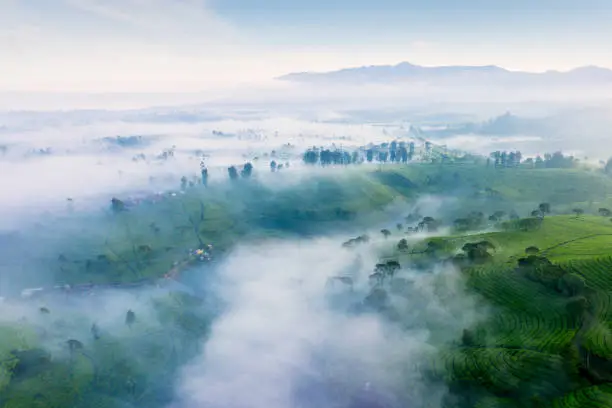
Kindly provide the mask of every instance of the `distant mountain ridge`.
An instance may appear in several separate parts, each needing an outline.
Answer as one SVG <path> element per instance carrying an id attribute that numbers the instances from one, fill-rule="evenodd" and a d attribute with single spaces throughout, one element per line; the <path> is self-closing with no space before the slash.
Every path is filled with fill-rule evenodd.
<path id="1" fill-rule="evenodd" d="M 588 66 L 580 67 L 567 71 L 557 71 L 551 70 L 541 73 L 518 71 L 512 71 L 495 65 L 479 66 L 441 66 L 429 67 L 412 64 L 408 62 L 403 62 L 396 65 L 384 65 L 356 67 L 327 72 L 308 72 L 292 73 L 275 78 L 279 80 L 306 83 L 336 83 L 351 84 L 413 82 L 426 84 L 457 85 L 472 83 L 510 85 L 557 85 L 612 84 L 612 70 L 595 66 Z"/>

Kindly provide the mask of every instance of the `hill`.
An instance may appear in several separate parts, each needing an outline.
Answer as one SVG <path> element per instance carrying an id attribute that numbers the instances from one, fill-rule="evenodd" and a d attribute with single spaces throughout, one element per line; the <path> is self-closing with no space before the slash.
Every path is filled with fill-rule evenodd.
<path id="1" fill-rule="evenodd" d="M 49 284 L 124 283 L 160 278 L 179 264 L 187 267 L 198 260 L 188 252 L 212 243 L 217 257 L 230 250 L 239 242 L 259 241 L 268 237 L 291 236 L 311 236 L 339 229 L 360 230 L 392 218 L 403 220 L 406 204 L 425 194 L 453 198 L 445 202 L 443 216 L 448 223 L 465 214 L 466 208 L 475 211 L 513 210 L 526 215 L 542 201 L 551 202 L 559 212 L 569 212 L 576 204 L 585 208 L 603 206 L 612 190 L 612 180 L 604 175 L 578 169 L 495 169 L 473 164 L 454 165 L 410 164 L 329 169 L 316 175 L 306 176 L 297 184 L 279 174 L 278 187 L 255 180 L 240 180 L 229 186 L 191 187 L 154 203 L 144 203 L 125 211 L 80 217 L 50 217 L 31 230 L 18 232 L 2 246 L 4 264 L 27 265 L 26 272 L 8 282 L 16 286 L 20 280 L 29 282 L 27 270 L 34 270 L 39 280 L 44 270 Z M 39 245 L 53 240 L 53 245 Z"/>
<path id="2" fill-rule="evenodd" d="M 540 85 L 544 86 L 577 85 L 612 85 L 612 70 L 593 66 L 581 67 L 566 72 L 554 71 L 547 71 L 543 73 L 512 71 L 494 65 L 486 66 L 439 66 L 429 67 L 412 64 L 408 62 L 403 62 L 396 65 L 385 65 L 348 68 L 336 71 L 317 73 L 312 72 L 292 73 L 276 78 L 285 81 L 312 83 L 356 84 L 373 83 L 417 82 L 423 84 L 450 85 L 463 85 L 475 83 L 482 85 L 514 85 L 529 86 Z"/>
<path id="3" fill-rule="evenodd" d="M 0 405 L 4 408 L 39 407 L 165 407 L 171 404 L 179 370 L 199 355 L 203 343 L 211 336 L 212 324 L 227 306 L 214 294 L 215 284 L 196 294 L 165 284 L 149 291 L 133 291 L 128 283 L 159 278 L 183 261 L 186 267 L 201 260 L 187 250 L 214 244 L 213 257 L 223 258 L 239 243 L 258 243 L 272 237 L 317 237 L 340 232 L 362 236 L 348 245 L 338 242 L 335 251 L 353 251 L 352 243 L 378 250 L 382 245 L 397 263 L 397 269 L 383 269 L 390 279 L 376 281 L 355 277 L 355 290 L 349 290 L 350 314 L 377 315 L 406 331 L 414 308 L 427 310 L 426 294 L 443 286 L 453 289 L 440 302 L 452 301 L 448 296 L 461 297 L 455 285 L 464 280 L 483 317 L 455 336 L 448 320 L 418 322 L 418 333 L 428 332 L 427 364 L 415 366 L 427 384 L 442 382 L 449 390 L 444 406 L 457 408 L 497 406 L 524 407 L 606 406 L 612 398 L 612 367 L 611 259 L 607 251 L 612 243 L 612 224 L 607 217 L 593 215 L 599 207 L 609 206 L 612 195 L 612 179 L 598 172 L 579 169 L 492 168 L 478 163 L 416 164 L 325 168 L 295 182 L 281 176 L 271 184 L 244 178 L 228 186 L 193 186 L 155 203 L 145 203 L 127 210 L 78 218 L 50 218 L 27 235 L 8 238 L 3 255 L 49 270 L 52 284 L 92 282 L 101 284 L 118 283 L 112 296 L 100 288 L 78 295 L 61 292 L 61 302 L 51 296 L 1 304 L 9 312 L 0 323 Z M 423 216 L 434 216 L 441 232 L 453 227 L 455 218 L 474 212 L 492 213 L 504 210 L 504 221 L 483 225 L 491 230 L 445 235 L 432 230 L 426 239 L 406 228 Z M 467 243 L 484 241 L 494 244 L 485 262 L 460 264 L 459 280 L 438 281 L 440 268 L 452 271 L 447 260 Z M 542 202 L 549 202 L 553 213 L 527 232 L 503 226 L 512 210 L 525 217 Z M 538 247 L 538 259 L 528 266 L 519 264 L 528 246 Z M 397 251 L 398 239 L 410 239 L 415 256 Z M 385 225 L 391 225 L 388 238 L 362 238 Z M 452 311 L 460 323 L 462 314 L 476 313 L 469 305 Z M 57 246 L 49 247 L 40 244 L 66 234 Z M 583 208 L 587 215 L 566 215 L 575 207 Z M 380 271 L 380 265 L 367 265 L 358 271 Z M 214 278 L 213 268 L 195 268 Z M 422 277 L 431 278 L 431 287 L 423 287 Z M 439 245 L 427 252 L 431 240 Z M 416 206 L 418 197 L 430 197 Z M 414 361 L 399 361 L 408 368 Z M 327 248 L 324 259 L 335 252 Z"/>
<path id="4" fill-rule="evenodd" d="M 459 264 L 470 293 L 477 297 L 486 315 L 483 320 L 465 329 L 461 337 L 431 357 L 431 365 L 422 371 L 426 377 L 446 383 L 452 391 L 443 406 L 457 407 L 608 407 L 612 401 L 612 315 L 612 259 L 609 249 L 612 244 L 612 224 L 609 217 L 589 215 L 560 215 L 545 217 L 540 226 L 528 231 L 510 230 L 436 238 L 427 241 L 437 243 L 437 250 L 426 256 L 441 259 L 466 249 L 465 244 L 487 241 L 491 257 Z M 414 262 L 406 251 L 399 251 L 394 255 L 403 266 Z M 388 282 L 391 292 L 402 280 Z M 401 286 L 397 286 L 394 291 L 401 294 Z"/>

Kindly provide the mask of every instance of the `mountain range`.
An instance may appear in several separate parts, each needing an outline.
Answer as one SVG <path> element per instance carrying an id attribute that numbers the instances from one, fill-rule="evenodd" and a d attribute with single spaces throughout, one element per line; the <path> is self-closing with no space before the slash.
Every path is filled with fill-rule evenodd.
<path id="1" fill-rule="evenodd" d="M 308 72 L 292 73 L 276 78 L 279 80 L 306 83 L 329 83 L 342 84 L 393 83 L 405 82 L 423 84 L 444 85 L 489 84 L 504 85 L 591 85 L 612 84 L 612 70 L 595 66 L 585 66 L 566 71 L 557 71 L 551 70 L 540 73 L 520 71 L 512 71 L 495 65 L 483 66 L 441 66 L 429 67 L 403 62 L 396 65 L 384 65 L 349 68 L 327 72 Z"/>

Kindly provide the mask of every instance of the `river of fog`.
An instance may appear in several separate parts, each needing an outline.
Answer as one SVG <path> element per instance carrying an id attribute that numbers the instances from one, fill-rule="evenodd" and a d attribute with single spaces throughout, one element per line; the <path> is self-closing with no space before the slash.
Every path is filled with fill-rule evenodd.
<path id="1" fill-rule="evenodd" d="M 340 244 L 347 236 L 340 235 L 316 239 L 272 241 L 241 245 L 215 267 L 195 267 L 183 277 L 184 284 L 133 289 L 115 289 L 97 288 L 79 295 L 58 294 L 15 303 L 11 315 L 14 319 L 23 314 L 36 322 L 39 307 L 47 307 L 52 314 L 76 322 L 68 334 L 81 339 L 90 327 L 78 320 L 95 321 L 102 330 L 120 333 L 125 311 L 130 309 L 153 330 L 161 330 L 150 303 L 170 291 L 183 290 L 223 305 L 200 355 L 186 364 L 177 378 L 174 401 L 169 408 L 185 408 L 199 406 L 226 408 L 320 408 L 388 408 L 438 406 L 445 393 L 443 385 L 431 383 L 424 377 L 421 368 L 438 347 L 460 336 L 461 329 L 483 317 L 483 310 L 477 310 L 473 299 L 465 293 L 460 275 L 452 268 L 438 268 L 428 272 L 404 269 L 396 276 L 402 282 L 402 290 L 390 293 L 389 302 L 400 318 L 391 319 L 364 306 L 364 301 L 371 289 L 368 278 L 380 252 L 389 243 L 378 239 L 370 245 L 354 250 L 342 249 Z M 328 285 L 328 277 L 349 276 L 355 281 L 352 289 L 340 283 Z"/>
<path id="2" fill-rule="evenodd" d="M 301 241 L 266 242 L 260 245 L 239 247 L 220 268 L 217 293 L 228 306 L 213 326 L 212 336 L 205 345 L 202 355 L 187 366 L 178 385 L 176 407 L 199 406 L 237 408 L 245 407 L 262 408 L 271 406 L 284 408 L 311 407 L 421 407 L 428 403 L 437 405 L 445 390 L 424 380 L 418 368 L 443 340 L 451 340 L 467 324 L 472 323 L 477 316 L 472 299 L 464 293 L 459 275 L 452 269 L 439 269 L 429 273 L 405 270 L 398 275 L 406 284 L 405 292 L 391 295 L 391 304 L 402 313 L 399 321 L 391 321 L 376 313 L 358 308 L 370 290 L 368 277 L 377 258 L 376 245 L 356 251 L 339 250 L 339 237 Z M 354 290 L 326 285 L 327 279 L 334 276 L 351 276 L 355 282 Z"/>

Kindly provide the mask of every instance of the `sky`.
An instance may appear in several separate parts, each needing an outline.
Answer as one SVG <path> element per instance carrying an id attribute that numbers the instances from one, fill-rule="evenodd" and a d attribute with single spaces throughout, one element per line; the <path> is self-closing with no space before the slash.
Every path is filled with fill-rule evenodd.
<path id="1" fill-rule="evenodd" d="M 612 3 L 608 0 L 376 0 L 0 0 L 0 91 L 109 92 L 192 92 L 267 83 L 274 77 L 291 72 L 326 71 L 355 66 L 393 64 L 404 61 L 424 65 L 498 65 L 511 69 L 535 71 L 562 70 L 585 65 L 612 66 L 612 27 L 608 23 L 612 15 Z"/>

